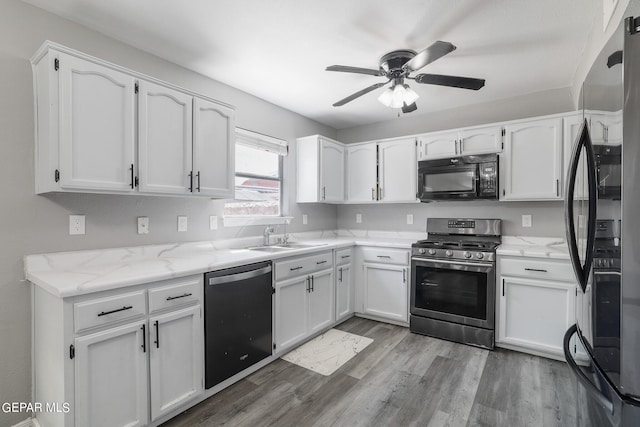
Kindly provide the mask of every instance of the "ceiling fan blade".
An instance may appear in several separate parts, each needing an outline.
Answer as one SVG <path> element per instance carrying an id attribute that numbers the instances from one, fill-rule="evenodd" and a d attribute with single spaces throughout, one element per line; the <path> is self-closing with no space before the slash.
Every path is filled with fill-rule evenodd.
<path id="1" fill-rule="evenodd" d="M 415 71 L 440 58 L 448 54 L 456 49 L 456 46 L 448 42 L 436 41 L 436 42 L 415 55 L 413 58 L 403 65 L 403 70 Z"/>
<path id="2" fill-rule="evenodd" d="M 405 113 L 407 113 L 415 111 L 417 108 L 417 106 L 415 102 L 409 105 L 408 106 L 405 102 L 402 108 L 402 112 Z"/>
<path id="3" fill-rule="evenodd" d="M 326 67 L 326 71 L 333 71 L 353 73 L 370 75 L 377 76 L 384 76 L 385 72 L 381 70 L 377 70 L 364 68 L 347 66 L 337 65 L 333 65 Z"/>
<path id="4" fill-rule="evenodd" d="M 466 77 L 442 75 L 430 74 L 419 74 L 414 77 L 415 81 L 422 84 L 429 84 L 453 87 L 461 88 L 465 89 L 478 90 L 485 85 L 485 80 L 483 79 L 470 78 Z"/>
<path id="5" fill-rule="evenodd" d="M 365 94 L 383 86 L 390 82 L 390 79 L 389 81 L 378 83 L 361 90 L 333 104 L 334 108 L 335 107 L 341 106 Z"/>

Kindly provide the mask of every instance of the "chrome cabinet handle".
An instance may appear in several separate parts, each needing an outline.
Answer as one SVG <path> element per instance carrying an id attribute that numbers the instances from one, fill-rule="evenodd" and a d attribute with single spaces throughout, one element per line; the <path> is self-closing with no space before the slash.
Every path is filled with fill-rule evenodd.
<path id="1" fill-rule="evenodd" d="M 146 326 L 144 323 L 141 327 L 143 339 L 142 346 L 143 352 L 147 353 L 146 352 Z"/>
<path id="2" fill-rule="evenodd" d="M 156 331 L 156 341 L 155 339 L 156 348 L 159 348 L 159 321 L 155 321 L 154 324 Z"/>
<path id="3" fill-rule="evenodd" d="M 403 283 L 406 283 L 406 269 L 401 270 L 403 271 Z"/>
<path id="4" fill-rule="evenodd" d="M 350 255 L 344 255 L 340 257 L 342 258 L 340 259 L 350 258 Z"/>
<path id="5" fill-rule="evenodd" d="M 299 270 L 303 268 L 302 266 L 300 266 L 296 267 L 290 268 L 290 271 L 294 271 Z"/>
<path id="6" fill-rule="evenodd" d="M 319 265 L 326 263 L 327 263 L 327 260 L 322 260 L 324 261 L 317 261 L 316 264 Z"/>
<path id="7" fill-rule="evenodd" d="M 378 258 L 389 259 L 391 259 L 391 256 L 385 255 L 377 255 Z"/>
<path id="8" fill-rule="evenodd" d="M 200 181 L 200 171 L 198 171 L 196 175 L 197 177 L 197 185 L 196 189 L 199 193 L 201 191 L 200 186 L 201 188 Z"/>
<path id="9" fill-rule="evenodd" d="M 188 173 L 189 181 L 189 185 L 188 190 L 191 192 L 193 192 L 193 173 L 192 171 Z"/>
<path id="10" fill-rule="evenodd" d="M 549 272 L 545 269 L 541 269 L 529 268 L 524 268 L 525 271 L 542 272 L 547 273 L 545 272 Z"/>
<path id="11" fill-rule="evenodd" d="M 131 180 L 130 185 L 131 189 L 135 188 L 134 187 L 134 164 L 132 163 L 130 167 Z"/>
<path id="12" fill-rule="evenodd" d="M 556 182 L 556 195 L 559 196 L 560 188 L 559 183 L 559 179 L 557 179 Z"/>
<path id="13" fill-rule="evenodd" d="M 314 277 L 312 274 L 311 279 L 311 292 L 314 292 Z"/>
<path id="14" fill-rule="evenodd" d="M 504 298 L 505 294 L 505 281 L 506 280 L 502 279 L 502 295 Z"/>
<path id="15" fill-rule="evenodd" d="M 343 279 L 342 272 L 343 270 L 341 266 L 339 269 L 340 276 L 339 274 L 339 280 L 341 283 Z"/>
<path id="16" fill-rule="evenodd" d="M 324 185 L 322 188 L 322 200 L 325 200 L 326 198 L 326 188 Z"/>

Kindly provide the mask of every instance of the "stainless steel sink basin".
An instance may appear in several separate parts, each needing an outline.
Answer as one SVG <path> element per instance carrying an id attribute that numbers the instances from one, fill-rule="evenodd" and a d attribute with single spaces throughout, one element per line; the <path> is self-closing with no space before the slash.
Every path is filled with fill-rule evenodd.
<path id="1" fill-rule="evenodd" d="M 290 242 L 292 243 L 281 244 L 266 246 L 250 247 L 246 249 L 265 252 L 279 252 L 291 250 L 295 249 L 308 248 L 323 246 L 327 245 L 327 243 L 310 243 Z"/>
<path id="2" fill-rule="evenodd" d="M 296 249 L 292 247 L 268 246 L 261 246 L 259 247 L 251 247 L 247 248 L 247 249 L 255 251 L 270 252 L 279 252 L 291 250 Z"/>
<path id="3" fill-rule="evenodd" d="M 275 246 L 281 247 L 292 248 L 306 248 L 324 246 L 328 244 L 326 243 L 317 243 L 315 244 L 311 243 L 307 243 L 291 242 L 293 243 L 280 244 Z"/>

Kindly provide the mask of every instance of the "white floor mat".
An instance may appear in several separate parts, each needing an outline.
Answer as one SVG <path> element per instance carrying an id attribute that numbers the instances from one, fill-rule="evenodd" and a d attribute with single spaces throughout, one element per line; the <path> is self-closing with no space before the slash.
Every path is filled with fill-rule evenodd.
<path id="1" fill-rule="evenodd" d="M 370 344 L 373 339 L 353 334 L 339 330 L 332 329 L 317 337 L 298 348 L 288 353 L 281 358 L 285 360 L 326 376 L 330 375 Z"/>

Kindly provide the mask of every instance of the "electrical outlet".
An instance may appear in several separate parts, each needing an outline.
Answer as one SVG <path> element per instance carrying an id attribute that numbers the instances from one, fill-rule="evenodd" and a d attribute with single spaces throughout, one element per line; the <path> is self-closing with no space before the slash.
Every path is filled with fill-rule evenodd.
<path id="1" fill-rule="evenodd" d="M 362 214 L 358 213 L 356 215 L 356 222 L 357 224 L 362 223 Z"/>
<path id="2" fill-rule="evenodd" d="M 178 222 L 177 220 L 178 228 L 178 232 L 186 232 L 188 227 L 188 221 L 187 216 L 178 216 Z"/>
<path id="3" fill-rule="evenodd" d="M 307 225 L 308 223 L 308 216 L 307 214 L 303 214 L 302 217 L 302 221 L 303 225 Z"/>
<path id="4" fill-rule="evenodd" d="M 406 219 L 407 225 L 413 225 L 414 223 L 414 218 L 413 214 L 407 214 Z"/>
<path id="5" fill-rule="evenodd" d="M 211 215 L 209 219 L 209 226 L 210 230 L 217 230 L 218 228 L 218 217 L 214 215 Z"/>
<path id="6" fill-rule="evenodd" d="M 532 215 L 522 215 L 522 227 L 526 227 L 527 228 L 532 227 Z"/>
<path id="7" fill-rule="evenodd" d="M 149 218 L 147 217 L 138 217 L 137 220 L 137 233 L 140 234 L 149 234 Z"/>
<path id="8" fill-rule="evenodd" d="M 85 215 L 69 215 L 69 235 L 85 235 Z"/>

